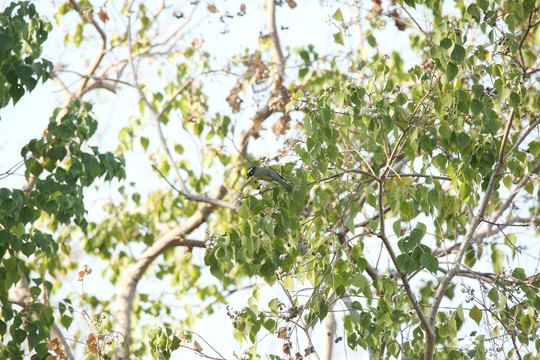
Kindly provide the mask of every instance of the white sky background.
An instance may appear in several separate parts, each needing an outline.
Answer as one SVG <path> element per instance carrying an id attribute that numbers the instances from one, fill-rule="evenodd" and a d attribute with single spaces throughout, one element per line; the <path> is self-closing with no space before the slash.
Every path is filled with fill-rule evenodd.
<path id="1" fill-rule="evenodd" d="M 15 107 L 9 106 L 0 111 L 0 173 L 7 171 L 20 160 L 20 149 L 32 138 L 40 137 L 54 109 L 62 104 L 63 98 L 55 83 L 50 80 L 44 85 L 38 85 L 32 93 L 23 97 Z M 352 38 L 345 37 L 345 46 L 336 45 L 332 39 L 338 28 L 327 21 L 339 5 L 346 20 L 354 15 L 348 8 L 337 2 L 323 1 L 297 0 L 298 6 L 292 10 L 286 5 L 277 9 L 278 30 L 282 25 L 289 29 L 279 31 L 282 48 L 313 45 L 320 55 L 339 52 L 345 53 L 357 48 L 356 28 L 351 28 Z M 204 39 L 203 47 L 222 62 L 247 48 L 253 51 L 258 47 L 259 31 L 266 33 L 266 14 L 261 1 L 246 1 L 247 15 L 243 17 L 227 20 L 225 25 L 219 22 L 217 14 L 207 16 L 206 3 L 197 10 L 201 23 L 187 37 Z M 95 103 L 94 110 L 99 120 L 98 137 L 101 151 L 114 150 L 118 142 L 118 131 L 125 126 L 130 115 L 138 115 L 138 96 L 134 89 L 125 86 L 116 96 L 103 90 L 87 99 Z M 240 353 L 238 345 L 231 335 L 232 327 L 223 306 L 217 306 L 214 314 L 201 320 L 195 331 L 200 334 L 226 357 L 231 357 L 232 351 Z M 153 173 L 146 155 L 136 145 L 136 150 L 127 160 L 127 182 L 136 181 L 134 190 L 144 194 L 153 191 L 158 187 L 167 189 L 167 184 Z M 54 21 L 51 1 L 36 1 L 38 12 L 48 17 L 55 27 L 44 47 L 44 57 L 55 63 L 77 64 L 78 58 L 64 50 L 63 37 Z M 408 52 L 408 33 L 396 31 L 392 23 L 386 30 L 376 33 L 380 53 L 399 51 L 406 63 L 405 70 L 415 63 L 407 64 L 416 58 Z M 105 282 L 100 280 L 101 272 L 107 265 L 98 263 L 97 258 L 87 256 L 80 259 L 81 266 L 87 262 L 94 270 L 94 274 L 85 278 L 85 291 L 107 300 L 115 291 L 113 286 L 106 286 L 107 296 L 102 297 Z M 230 113 L 225 98 L 235 81 L 226 81 L 222 84 L 216 84 L 208 94 L 213 112 Z M 268 140 L 252 141 L 249 150 L 259 156 L 273 156 L 281 143 L 272 133 L 261 137 Z M 101 207 L 108 199 L 108 193 L 90 190 L 87 196 L 89 219 L 96 220 L 104 216 Z M 21 170 L 16 174 L 0 181 L 0 187 L 20 188 L 24 181 Z M 230 297 L 231 305 L 238 310 L 246 304 L 246 300 L 251 294 L 251 290 L 247 290 Z M 232 121 L 248 121 L 258 107 L 246 101 L 240 114 Z M 153 288 L 161 291 L 159 283 L 154 279 L 143 278 L 137 289 L 148 294 Z M 226 7 L 233 15 L 238 11 L 241 1 L 215 2 L 220 13 Z M 262 293 L 261 307 L 274 297 L 281 297 L 281 291 L 265 287 Z M 281 343 L 277 349 L 271 349 L 278 341 L 263 341 L 260 347 L 270 353 L 281 354 Z M 185 350 L 179 350 L 173 354 L 173 359 L 199 359 L 196 355 Z M 112 21 L 119 21 L 118 8 L 113 0 L 106 8 Z M 141 79 L 159 87 L 164 80 L 142 75 Z M 342 357 L 346 339 L 335 345 L 336 357 Z M 194 249 L 194 263 L 203 264 L 203 251 Z M 75 277 L 71 283 L 67 282 L 69 290 L 81 288 Z M 371 1 L 364 1 L 363 15 L 368 12 Z M 314 336 L 322 342 L 323 331 L 322 327 Z M 11 2 L 3 0 L 0 4 L 3 9 Z M 225 27 L 230 31 L 226 34 L 219 34 Z M 172 6 L 181 9 L 183 1 Z M 159 326 L 161 320 L 157 318 L 154 325 Z M 170 126 L 178 126 L 172 118 Z M 209 282 L 216 282 L 209 274 Z M 270 129 L 271 122 L 264 127 Z M 371 251 L 378 252 L 378 246 Z M 186 153 L 190 146 L 185 145 Z M 110 192 L 114 194 L 114 185 Z"/>

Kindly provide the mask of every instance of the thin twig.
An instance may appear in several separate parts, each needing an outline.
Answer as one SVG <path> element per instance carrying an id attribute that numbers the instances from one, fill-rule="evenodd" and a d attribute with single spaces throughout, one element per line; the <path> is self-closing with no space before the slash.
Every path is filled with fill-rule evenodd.
<path id="1" fill-rule="evenodd" d="M 311 337 L 308 331 L 308 328 L 300 315 L 298 318 L 298 322 L 299 322 L 301 326 L 300 327 L 304 332 L 308 341 L 309 344 L 313 350 L 314 355 L 317 360 L 321 360 L 317 352 L 311 339 Z M 296 306 L 296 305 L 289 292 L 284 286 L 282 281 L 280 279 L 278 282 L 292 306 Z"/>
<path id="2" fill-rule="evenodd" d="M 83 78 L 83 80 L 80 85 L 76 93 L 76 97 L 80 97 L 87 92 L 86 86 L 90 78 L 95 72 L 99 66 L 104 57 L 106 53 L 107 39 L 105 32 L 103 30 L 94 19 L 91 13 L 90 9 L 86 10 L 82 9 L 77 2 L 73 0 L 69 0 L 70 5 L 85 19 L 92 24 L 100 36 L 100 47 L 99 52 L 94 61 L 89 68 L 87 72 L 87 76 Z"/>
<path id="3" fill-rule="evenodd" d="M 128 11 L 127 38 L 129 55 L 128 59 L 134 80 L 135 87 L 140 97 L 150 111 L 156 127 L 161 145 L 165 153 L 167 161 L 183 191 L 174 188 L 181 193 L 186 199 L 199 202 L 203 202 L 230 209 L 236 211 L 236 206 L 229 202 L 222 200 L 198 195 L 194 195 L 190 193 L 176 165 L 165 139 L 161 125 L 161 119 L 166 111 L 168 111 L 174 100 L 182 93 L 185 88 L 191 84 L 198 75 L 191 78 L 184 82 L 159 113 L 150 102 L 139 84 L 138 73 L 135 68 L 132 50 L 131 23 L 131 10 L 133 1 L 128 4 Z M 161 172 L 155 167 L 154 168 L 159 172 L 161 176 L 165 178 Z"/>

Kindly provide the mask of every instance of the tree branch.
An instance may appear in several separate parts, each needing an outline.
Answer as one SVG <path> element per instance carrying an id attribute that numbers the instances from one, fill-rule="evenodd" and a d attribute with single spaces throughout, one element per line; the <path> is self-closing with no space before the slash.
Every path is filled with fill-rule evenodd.
<path id="1" fill-rule="evenodd" d="M 519 146 L 527 137 L 540 123 L 540 116 L 539 116 L 534 123 L 530 126 L 528 128 L 520 137 L 515 143 L 513 146 L 504 157 L 505 162 L 508 158 Z"/>
<path id="2" fill-rule="evenodd" d="M 429 326 L 428 321 L 413 292 L 406 274 L 403 270 L 401 270 L 397 262 L 397 258 L 392 246 L 388 240 L 385 233 L 385 226 L 383 205 L 383 201 L 382 197 L 383 191 L 384 180 L 380 179 L 378 189 L 378 207 L 380 226 L 379 224 L 380 232 L 379 237 L 383 243 L 400 278 L 408 298 L 426 332 L 426 343 L 435 342 L 435 332 L 434 327 Z"/>
<path id="3" fill-rule="evenodd" d="M 498 159 L 492 174 L 485 194 L 479 210 L 476 216 L 472 219 L 471 224 L 460 246 L 452 267 L 445 275 L 441 281 L 433 300 L 432 306 L 428 316 L 430 329 L 434 329 L 437 314 L 443 297 L 454 276 L 455 276 L 463 258 L 472 241 L 477 229 L 484 217 L 496 184 L 500 175 L 500 171 L 504 163 L 504 152 L 508 137 L 509 131 L 515 115 L 515 111 L 513 108 L 506 126 L 505 134 L 501 142 Z M 435 349 L 435 339 L 431 339 L 426 342 L 426 347 L 424 355 L 424 360 L 432 360 Z"/>
<path id="4" fill-rule="evenodd" d="M 178 246 L 189 246 L 186 237 L 204 223 L 218 206 L 212 203 L 207 203 L 199 209 L 181 225 L 176 227 L 158 238 L 153 245 L 146 248 L 138 259 L 127 266 L 120 284 L 117 299 L 117 331 L 128 338 L 131 332 L 131 317 L 133 301 L 138 283 L 148 268 L 158 256 L 162 254 L 168 249 Z M 252 134 L 260 130 L 262 122 L 275 112 L 266 103 L 254 116 L 239 137 L 237 149 L 240 154 L 245 154 Z M 136 84 L 138 84 L 136 71 L 133 62 L 133 55 L 131 51 L 131 36 L 130 21 L 132 1 L 128 5 L 128 43 L 130 54 L 129 59 L 131 68 Z M 127 356 L 128 350 L 126 346 L 119 346 L 114 356 L 118 359 L 123 359 Z M 222 183 L 213 199 L 221 200 L 227 193 L 227 187 Z M 148 102 L 141 88 L 137 86 L 137 92 L 152 112 L 153 107 Z M 279 42 L 272 41 L 273 46 L 279 46 Z M 274 79 L 274 85 L 277 80 L 281 81 L 281 77 Z M 158 115 L 154 108 L 154 116 Z M 280 88 L 276 84 L 273 88 Z"/>
<path id="5" fill-rule="evenodd" d="M 107 40 L 106 35 L 102 28 L 98 25 L 89 11 L 85 12 L 79 5 L 75 0 L 69 0 L 70 5 L 80 14 L 84 21 L 88 21 L 91 25 L 92 24 L 100 36 L 100 47 L 99 52 L 94 61 L 88 70 L 79 87 L 76 93 L 76 97 L 82 97 L 83 94 L 87 92 L 86 86 L 90 78 L 95 72 L 99 66 L 102 60 L 107 52 L 106 48 Z"/>
<path id="6" fill-rule="evenodd" d="M 274 80 L 272 89 L 273 91 L 277 90 L 283 81 L 285 66 L 285 59 L 283 55 L 277 30 L 275 18 L 276 2 L 275 0 L 269 0 L 267 4 L 268 11 L 267 14 L 267 25 L 269 30 L 271 41 L 273 54 L 277 67 L 274 74 Z"/>
<path id="7" fill-rule="evenodd" d="M 159 113 L 150 102 L 139 84 L 138 74 L 135 68 L 132 50 L 131 23 L 131 9 L 133 2 L 132 0 L 127 7 L 127 15 L 128 19 L 127 30 L 127 38 L 129 55 L 128 59 L 134 81 L 135 87 L 141 99 L 150 111 L 157 130 L 161 146 L 164 150 L 167 161 L 182 189 L 182 191 L 177 190 L 187 199 L 192 201 L 203 202 L 227 208 L 236 211 L 236 207 L 234 204 L 218 199 L 209 198 L 204 196 L 194 195 L 190 193 L 176 165 L 165 139 L 161 125 L 161 120 L 164 115 L 170 108 L 174 100 L 200 75 L 192 77 L 183 83 Z M 165 178 L 161 172 L 159 173 Z"/>

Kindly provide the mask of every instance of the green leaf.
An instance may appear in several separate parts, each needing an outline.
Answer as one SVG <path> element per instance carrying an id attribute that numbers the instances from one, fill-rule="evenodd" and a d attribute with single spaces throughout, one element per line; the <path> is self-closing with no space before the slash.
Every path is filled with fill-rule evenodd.
<path id="1" fill-rule="evenodd" d="M 338 33 L 334 34 L 334 42 L 338 44 L 344 45 L 344 40 L 342 31 L 340 30 Z"/>
<path id="2" fill-rule="evenodd" d="M 447 50 L 451 49 L 454 44 L 453 40 L 449 38 L 445 38 L 440 42 L 440 46 L 444 49 Z"/>
<path id="3" fill-rule="evenodd" d="M 69 328 L 73 320 L 74 319 L 70 316 L 66 315 L 62 315 L 60 318 L 60 321 L 64 328 L 67 329 Z"/>
<path id="4" fill-rule="evenodd" d="M 27 206 L 25 206 L 21 211 L 19 215 L 21 220 L 23 224 L 25 224 L 33 222 L 35 217 L 35 213 L 33 209 Z"/>
<path id="5" fill-rule="evenodd" d="M 398 238 L 399 237 L 401 236 L 401 222 L 400 220 L 396 220 L 393 224 L 393 228 L 394 232 Z"/>
<path id="6" fill-rule="evenodd" d="M 351 220 L 347 223 L 347 227 L 349 231 L 349 232 L 354 233 L 355 230 L 354 219 L 349 219 Z"/>
<path id="7" fill-rule="evenodd" d="M 250 216 L 250 212 L 248 207 L 245 203 L 241 205 L 238 211 L 239 216 L 244 219 L 246 219 Z"/>
<path id="8" fill-rule="evenodd" d="M 255 249 L 255 242 L 253 237 L 249 236 L 243 236 L 242 239 L 242 247 L 246 250 L 246 254 L 253 254 Z"/>
<path id="9" fill-rule="evenodd" d="M 448 141 L 451 141 L 453 131 L 450 127 L 447 122 L 444 122 L 439 126 L 438 131 L 438 132 L 442 138 Z"/>
<path id="10" fill-rule="evenodd" d="M 399 268 L 409 274 L 413 274 L 412 273 L 420 268 L 419 264 L 416 261 L 413 257 L 407 254 L 402 254 L 397 257 L 397 261 Z"/>
<path id="11" fill-rule="evenodd" d="M 484 12 L 488 9 L 489 5 L 489 1 L 487 0 L 478 0 L 476 3 Z"/>
<path id="12" fill-rule="evenodd" d="M 233 332 L 233 336 L 236 340 L 237 342 L 240 346 L 242 345 L 243 337 L 243 333 L 240 331 L 236 329 L 234 329 Z"/>
<path id="13" fill-rule="evenodd" d="M 416 4 L 414 0 L 404 0 L 405 4 L 406 4 L 414 9 L 415 9 L 415 6 Z"/>
<path id="14" fill-rule="evenodd" d="M 149 143 L 149 139 L 146 137 L 141 137 L 140 140 L 141 145 L 145 151 L 147 150 Z"/>
<path id="15" fill-rule="evenodd" d="M 493 268 L 495 272 L 500 273 L 504 270 L 503 264 L 505 256 L 504 254 L 505 253 L 500 250 L 495 248 L 492 251 L 491 257 Z"/>
<path id="16" fill-rule="evenodd" d="M 462 150 L 468 146 L 471 141 L 471 140 L 470 136 L 466 133 L 464 132 L 460 132 L 457 137 L 458 143 L 461 150 L 462 148 Z"/>
<path id="17" fill-rule="evenodd" d="M 286 112 L 288 113 L 293 106 L 294 106 L 295 102 L 293 99 L 292 101 L 291 101 L 286 104 L 285 111 Z"/>
<path id="18" fill-rule="evenodd" d="M 277 323 L 274 319 L 268 318 L 266 319 L 265 319 L 263 323 L 263 327 L 270 332 L 274 331 L 276 327 Z"/>
<path id="19" fill-rule="evenodd" d="M 528 145 L 529 151 L 536 157 L 540 157 L 540 141 L 531 141 Z"/>
<path id="20" fill-rule="evenodd" d="M 482 319 L 483 314 L 481 310 L 475 306 L 473 306 L 469 312 L 469 315 L 479 326 Z"/>
<path id="21" fill-rule="evenodd" d="M 436 274 L 438 270 L 439 262 L 438 264 L 438 259 L 429 253 L 424 253 L 421 255 L 420 260 L 420 264 L 428 270 L 433 273 Z"/>
<path id="22" fill-rule="evenodd" d="M 305 96 L 304 92 L 300 89 L 299 89 L 293 94 L 292 99 L 297 99 L 304 98 Z"/>
<path id="23" fill-rule="evenodd" d="M 408 253 L 414 250 L 418 244 L 418 241 L 414 238 L 410 236 L 407 236 L 398 241 L 398 246 L 400 250 L 404 253 Z"/>
<path id="24" fill-rule="evenodd" d="M 535 0 L 524 0 L 522 4 L 523 8 L 523 12 L 528 15 L 528 14 L 532 12 L 536 5 L 535 4 Z"/>
<path id="25" fill-rule="evenodd" d="M 277 311 L 278 309 L 279 302 L 278 298 L 273 298 L 273 299 L 269 301 L 268 305 L 269 309 L 273 311 Z"/>
<path id="26" fill-rule="evenodd" d="M 334 14 L 333 17 L 336 21 L 341 22 L 343 21 L 343 16 L 341 10 L 338 8 Z"/>
<path id="27" fill-rule="evenodd" d="M 433 159 L 433 163 L 440 169 L 438 170 L 446 171 L 446 165 L 448 160 L 446 156 L 442 154 L 437 154 Z"/>
<path id="28" fill-rule="evenodd" d="M 503 184 L 504 184 L 506 188 L 510 190 L 513 184 L 513 176 L 509 175 L 508 175 L 503 178 Z"/>
<path id="29" fill-rule="evenodd" d="M 499 296 L 497 288 L 493 287 L 493 289 L 492 287 L 488 293 L 488 298 L 496 305 L 498 305 L 499 301 Z"/>
<path id="30" fill-rule="evenodd" d="M 36 252 L 36 248 L 35 244 L 31 242 L 28 242 L 23 244 L 21 250 L 25 256 L 29 257 Z"/>
<path id="31" fill-rule="evenodd" d="M 451 61 L 452 59 L 455 63 L 459 63 L 463 61 L 465 57 L 465 49 L 460 45 L 458 45 L 456 44 L 451 54 Z"/>
<path id="32" fill-rule="evenodd" d="M 514 92 L 511 92 L 509 96 L 509 99 L 510 105 L 516 109 L 518 109 L 521 103 L 521 97 L 518 93 Z"/>
<path id="33" fill-rule="evenodd" d="M 445 75 L 446 79 L 447 84 L 448 83 L 452 82 L 457 75 L 459 71 L 457 66 L 454 63 L 450 62 L 449 62 L 446 67 Z"/>
<path id="34" fill-rule="evenodd" d="M 469 5 L 467 9 L 467 14 L 469 14 L 475 21 L 480 22 L 480 12 L 476 4 L 473 3 Z"/>
<path id="35" fill-rule="evenodd" d="M 470 107 L 472 115 L 475 116 L 479 114 L 483 111 L 484 107 L 484 104 L 480 101 L 477 99 L 473 99 Z"/>
<path id="36" fill-rule="evenodd" d="M 512 272 L 512 276 L 517 279 L 522 281 L 526 279 L 526 274 L 524 269 L 522 268 L 517 268 Z"/>
<path id="37" fill-rule="evenodd" d="M 356 287 L 360 290 L 363 290 L 367 287 L 369 283 L 367 279 L 364 275 L 360 274 L 356 273 L 358 274 L 355 274 L 352 280 L 352 285 Z"/>
<path id="38" fill-rule="evenodd" d="M 472 91 L 475 96 L 475 97 L 480 98 L 483 96 L 484 92 L 484 86 L 482 85 L 472 85 Z"/>

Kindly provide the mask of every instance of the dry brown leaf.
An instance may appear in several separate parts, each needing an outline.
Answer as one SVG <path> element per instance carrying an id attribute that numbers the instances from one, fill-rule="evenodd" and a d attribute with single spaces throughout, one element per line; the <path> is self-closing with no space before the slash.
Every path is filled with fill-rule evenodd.
<path id="1" fill-rule="evenodd" d="M 98 15 L 100 19 L 103 23 L 106 23 L 109 19 L 107 12 L 101 7 L 98 13 Z"/>
<path id="2" fill-rule="evenodd" d="M 303 358 L 302 356 L 298 351 L 295 355 L 295 359 L 298 360 L 302 360 Z"/>
<path id="3" fill-rule="evenodd" d="M 212 13 L 216 13 L 218 11 L 217 7 L 213 4 L 209 4 L 207 7 L 208 10 Z"/>
<path id="4" fill-rule="evenodd" d="M 290 355 L 290 351 L 291 345 L 290 343 L 285 343 L 284 345 L 283 343 L 282 349 L 283 353 L 288 354 L 286 355 Z"/>
<path id="5" fill-rule="evenodd" d="M 90 333 L 86 341 L 87 347 L 88 345 L 88 350 L 92 353 L 97 355 L 98 353 L 98 342 L 96 336 L 92 333 Z"/>
<path id="6" fill-rule="evenodd" d="M 281 339 L 287 339 L 288 331 L 287 327 L 281 327 L 278 331 L 278 338 Z"/>
<path id="7" fill-rule="evenodd" d="M 87 265 L 84 265 L 82 270 L 78 273 L 79 276 L 78 281 L 82 281 L 85 276 L 90 274 L 92 273 L 92 269 Z"/>
<path id="8" fill-rule="evenodd" d="M 396 28 L 400 31 L 404 31 L 407 27 L 407 23 L 403 20 L 402 20 L 398 11 L 396 10 L 398 9 L 394 9 L 391 14 L 393 16 L 395 23 Z"/>
<path id="9" fill-rule="evenodd" d="M 203 40 L 196 38 L 192 41 L 192 43 L 191 44 L 194 49 L 197 49 L 202 45 L 203 41 Z"/>
<path id="10" fill-rule="evenodd" d="M 64 354 L 65 346 L 61 344 L 58 338 L 53 338 L 46 344 L 47 349 L 52 351 L 58 356 L 54 358 L 60 359 L 58 360 L 63 359 L 66 355 Z"/>
<path id="11" fill-rule="evenodd" d="M 314 348 L 315 347 L 311 346 L 307 348 L 306 347 L 304 356 L 306 356 L 306 357 L 314 352 Z"/>
<path id="12" fill-rule="evenodd" d="M 276 136 L 285 135 L 288 130 L 290 129 L 290 125 L 289 124 L 291 120 L 290 116 L 287 114 L 285 114 L 271 126 L 274 133 Z"/>
<path id="13" fill-rule="evenodd" d="M 244 16 L 246 13 L 246 6 L 243 2 L 240 6 L 240 11 L 236 14 L 239 16 Z"/>
<path id="14" fill-rule="evenodd" d="M 93 10 L 92 9 L 88 9 L 83 11 L 82 16 L 83 22 L 87 23 L 91 23 L 93 22 L 92 18 L 92 14 Z"/>
<path id="15" fill-rule="evenodd" d="M 257 51 L 246 61 L 248 68 L 247 72 L 250 74 L 249 83 L 251 85 L 265 81 L 269 77 L 270 71 L 264 61 L 263 62 L 260 58 L 261 55 L 259 51 Z"/>
<path id="16" fill-rule="evenodd" d="M 295 1 L 293 0 L 287 0 L 287 3 L 291 9 L 294 9 L 297 5 Z"/>
<path id="17" fill-rule="evenodd" d="M 92 269 L 87 265 L 86 264 L 83 266 L 83 270 L 87 275 L 88 273 L 88 275 L 92 273 Z"/>
<path id="18" fill-rule="evenodd" d="M 194 346 L 194 350 L 197 352 L 201 352 L 203 349 L 201 345 L 195 340 L 193 346 Z"/>
<path id="19" fill-rule="evenodd" d="M 382 6 L 378 3 L 374 3 L 374 4 L 367 14 L 366 17 L 367 20 L 371 20 L 377 16 L 383 11 Z"/>
<path id="20" fill-rule="evenodd" d="M 227 97 L 226 100 L 229 104 L 234 114 L 240 111 L 240 106 L 243 101 L 239 96 L 239 93 L 242 89 L 242 85 L 241 83 L 237 83 L 235 87 L 231 89 L 230 93 Z"/>

